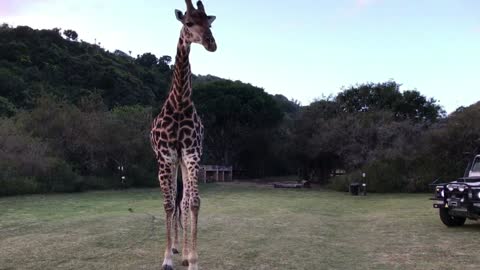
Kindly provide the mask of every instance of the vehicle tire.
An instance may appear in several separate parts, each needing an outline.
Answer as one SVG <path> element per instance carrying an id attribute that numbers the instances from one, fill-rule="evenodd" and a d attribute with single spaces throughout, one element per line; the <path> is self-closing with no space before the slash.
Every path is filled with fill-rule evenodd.
<path id="1" fill-rule="evenodd" d="M 466 220 L 466 218 L 462 217 L 464 218 L 460 217 L 455 217 L 455 220 L 456 226 L 463 226 L 465 224 Z"/>
<path id="2" fill-rule="evenodd" d="M 450 215 L 448 209 L 442 208 L 438 210 L 440 211 L 439 212 L 440 218 L 443 223 L 444 224 L 449 227 L 455 227 L 464 225 L 466 218 L 462 217 L 458 217 L 452 216 Z"/>

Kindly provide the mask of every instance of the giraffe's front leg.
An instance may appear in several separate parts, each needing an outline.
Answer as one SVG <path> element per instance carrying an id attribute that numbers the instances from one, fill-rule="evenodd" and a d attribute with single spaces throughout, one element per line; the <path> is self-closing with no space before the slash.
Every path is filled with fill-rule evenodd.
<path id="1" fill-rule="evenodd" d="M 189 265 L 188 270 L 198 270 L 198 264 L 197 241 L 197 232 L 198 218 L 200 207 L 200 198 L 198 194 L 198 188 L 192 189 L 197 191 L 194 191 L 190 198 L 190 209 L 191 233 L 192 243 L 190 252 L 188 257 Z M 195 185 L 196 187 L 196 182 Z"/>

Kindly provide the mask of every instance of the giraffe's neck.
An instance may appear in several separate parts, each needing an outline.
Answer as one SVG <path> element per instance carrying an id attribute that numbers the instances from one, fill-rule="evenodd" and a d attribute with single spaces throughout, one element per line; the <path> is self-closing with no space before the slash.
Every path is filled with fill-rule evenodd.
<path id="1" fill-rule="evenodd" d="M 171 90 L 168 98 L 175 104 L 181 104 L 190 103 L 191 101 L 192 90 L 191 89 L 191 72 L 189 60 L 190 47 L 190 43 L 186 42 L 182 30 L 182 33 L 179 39 L 177 47 L 177 52 L 175 60 L 175 64 L 173 76 L 173 81 Z"/>

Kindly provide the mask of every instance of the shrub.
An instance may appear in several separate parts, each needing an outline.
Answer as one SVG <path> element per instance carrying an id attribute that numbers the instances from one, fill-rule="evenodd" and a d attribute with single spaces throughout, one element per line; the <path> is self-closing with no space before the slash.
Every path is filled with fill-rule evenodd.
<path id="1" fill-rule="evenodd" d="M 344 175 L 337 176 L 330 179 L 327 188 L 332 189 L 337 191 L 348 192 L 350 183 L 359 182 L 359 180 L 361 176 L 360 172 L 357 171 L 352 173 Z"/>
<path id="2" fill-rule="evenodd" d="M 102 190 L 112 188 L 117 188 L 121 186 L 121 182 L 118 178 L 93 176 L 86 176 L 84 177 L 83 178 L 83 184 L 86 190 L 87 189 L 97 189 Z"/>
<path id="3" fill-rule="evenodd" d="M 42 174 L 37 176 L 37 180 L 41 185 L 43 192 L 72 192 L 82 188 L 79 187 L 80 177 L 74 172 L 69 164 L 62 160 L 57 160 L 46 172 Z"/>
<path id="4" fill-rule="evenodd" d="M 34 177 L 22 177 L 17 175 L 14 171 L 8 170 L 0 170 L 0 196 L 9 196 L 14 195 L 25 194 L 40 193 L 39 186 Z"/>

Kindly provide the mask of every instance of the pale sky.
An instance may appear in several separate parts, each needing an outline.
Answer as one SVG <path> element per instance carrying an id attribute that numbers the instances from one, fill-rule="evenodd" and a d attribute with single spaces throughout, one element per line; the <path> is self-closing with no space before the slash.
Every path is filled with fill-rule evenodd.
<path id="1" fill-rule="evenodd" d="M 212 29 L 219 49 L 214 53 L 210 53 L 200 46 L 194 46 L 191 53 L 192 70 L 196 74 L 210 74 L 228 79 L 239 80 L 264 88 L 268 93 L 285 95 L 307 105 L 316 98 L 338 93 L 342 87 L 367 82 L 382 82 L 392 79 L 403 84 L 402 90 L 416 89 L 426 96 L 435 98 L 450 113 L 459 106 L 467 106 L 480 100 L 480 0 L 283 0 L 279 1 L 263 0 L 203 0 L 208 14 L 217 16 Z M 174 9 L 185 9 L 185 2 L 181 0 L 139 0 L 133 1 L 107 0 L 0 0 L 0 23 L 4 22 L 14 26 L 25 25 L 38 29 L 58 27 L 77 31 L 80 39 L 93 43 L 95 39 L 107 50 L 119 49 L 134 55 L 151 52 L 158 56 L 167 55 L 174 57 L 181 24 L 175 19 Z"/>

